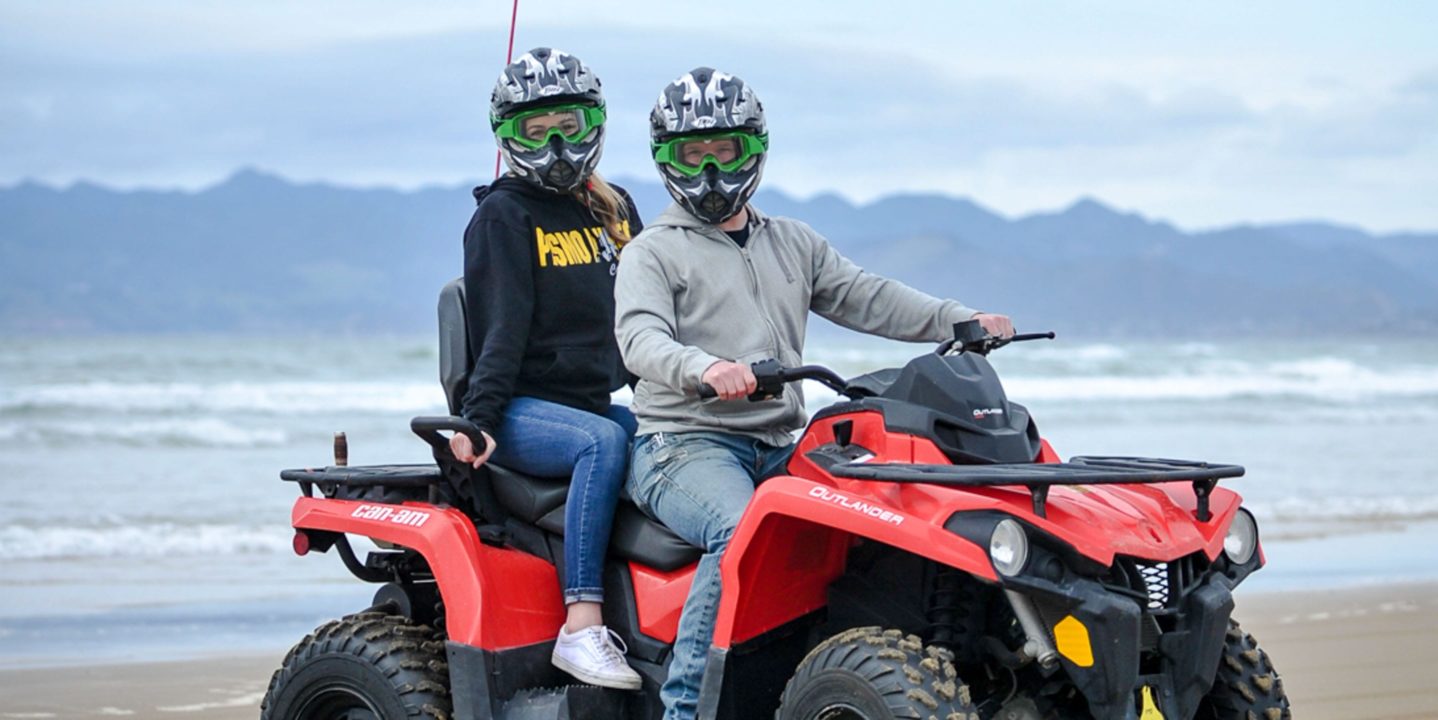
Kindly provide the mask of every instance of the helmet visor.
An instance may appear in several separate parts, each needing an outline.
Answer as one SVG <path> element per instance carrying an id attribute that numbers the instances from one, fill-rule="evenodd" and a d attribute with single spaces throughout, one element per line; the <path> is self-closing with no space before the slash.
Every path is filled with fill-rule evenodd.
<path id="1" fill-rule="evenodd" d="M 722 171 L 731 172 L 742 167 L 753 157 L 766 151 L 768 146 L 767 134 L 729 133 L 680 136 L 666 141 L 652 144 L 655 162 L 666 165 L 687 176 L 698 176 L 706 165 L 712 165 Z"/>
<path id="2" fill-rule="evenodd" d="M 548 143 L 551 137 L 558 135 L 571 144 L 583 141 L 593 129 L 603 124 L 605 120 L 605 112 L 602 106 L 576 104 L 551 106 L 524 111 L 499 121 L 495 128 L 495 136 L 501 140 L 510 140 L 528 149 L 536 149 Z"/>

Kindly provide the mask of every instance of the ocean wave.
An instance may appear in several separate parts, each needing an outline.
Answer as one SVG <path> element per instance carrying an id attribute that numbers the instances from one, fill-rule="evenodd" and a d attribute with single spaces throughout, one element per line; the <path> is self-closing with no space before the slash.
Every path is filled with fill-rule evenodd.
<path id="1" fill-rule="evenodd" d="M 0 556 L 15 560 L 66 560 L 286 554 L 291 552 L 292 529 L 284 526 L 263 526 L 208 523 L 191 525 L 166 522 L 145 522 L 126 524 L 108 524 L 98 527 L 9 525 L 0 529 Z M 1340 524 L 1350 531 L 1355 523 L 1370 523 L 1376 526 L 1438 519 L 1438 496 L 1376 497 L 1318 496 L 1285 498 L 1264 502 L 1256 500 L 1244 503 L 1262 524 L 1271 524 L 1278 538 L 1288 536 L 1294 524 Z"/>
<path id="2" fill-rule="evenodd" d="M 1416 364 L 1375 367 L 1343 358 L 1324 355 L 1268 361 L 1242 360 L 1223 355 L 1209 356 L 1196 347 L 1185 359 L 1149 359 L 1116 345 L 1088 345 L 1069 351 L 1044 350 L 1045 355 L 999 368 L 1009 394 L 1014 400 L 1177 401 L 1197 402 L 1254 399 L 1293 399 L 1331 405 L 1354 404 L 1373 399 L 1438 398 L 1438 365 Z M 0 419 L 46 419 L 67 413 L 97 413 L 140 415 L 313 415 L 353 413 L 442 414 L 447 408 L 438 382 L 362 381 L 323 381 L 289 382 L 236 381 L 221 383 L 180 382 L 170 383 L 136 382 L 67 383 L 0 388 Z M 816 362 L 833 364 L 841 372 L 859 374 L 883 365 L 902 365 L 909 357 L 857 349 L 813 354 Z M 809 384 L 814 397 L 832 397 Z M 14 429 L 0 431 L 0 439 L 15 435 Z"/>
<path id="3" fill-rule="evenodd" d="M 284 431 L 268 428 L 245 428 L 216 418 L 195 418 L 183 420 L 128 420 L 111 423 L 73 421 L 53 422 L 33 422 L 0 425 L 0 440 L 14 440 L 51 444 L 71 443 L 76 441 L 107 442 L 140 447 L 220 447 L 243 448 L 277 446 L 286 442 L 289 436 Z"/>
<path id="4" fill-rule="evenodd" d="M 1328 495 L 1316 493 L 1310 496 L 1282 498 L 1270 501 L 1245 503 L 1258 519 L 1283 522 L 1314 521 L 1371 522 L 1378 523 L 1438 519 L 1438 496 L 1397 495 L 1388 497 L 1361 497 Z"/>
<path id="5" fill-rule="evenodd" d="M 1013 400 L 1173 400 L 1194 402 L 1251 399 L 1291 399 L 1341 404 L 1381 398 L 1438 398 L 1438 363 L 1413 358 L 1365 357 L 1356 359 L 1324 353 L 1259 356 L 1225 352 L 1217 346 L 1199 342 L 1174 346 L 1130 346 L 1091 344 L 1072 347 L 1042 346 L 1026 347 L 991 358 Z M 864 373 L 882 366 L 903 366 L 912 356 L 852 348 L 815 349 L 810 359 L 821 364 L 833 364 L 842 373 Z"/>
<path id="6" fill-rule="evenodd" d="M 1112 362 L 1129 358 L 1133 355 L 1130 350 L 1116 345 L 1106 344 L 1090 344 L 1067 347 L 1059 346 L 1032 346 L 1024 348 L 1022 359 L 1026 361 L 1055 361 L 1085 363 Z"/>
<path id="7" fill-rule="evenodd" d="M 1288 398 L 1335 402 L 1351 402 L 1379 398 L 1424 398 L 1438 395 L 1438 368 L 1379 372 L 1339 360 L 1281 363 L 1237 373 L 1205 372 L 1188 374 L 1114 375 L 1063 377 L 1010 376 L 1003 379 L 1009 395 L 1014 399 L 1093 400 L 1183 400 L 1196 401 L 1253 398 Z"/>
<path id="8" fill-rule="evenodd" d="M 206 524 L 189 526 L 167 523 L 106 527 L 27 527 L 11 525 L 0 529 L 0 556 L 15 560 L 42 560 L 230 555 L 247 554 L 277 554 L 291 552 L 292 531 L 285 527 L 261 528 L 245 525 Z"/>
<path id="9" fill-rule="evenodd" d="M 245 412 L 271 414 L 320 414 L 338 412 L 395 412 L 400 413 L 443 412 L 446 406 L 439 383 L 365 382 L 236 382 L 213 384 L 189 383 L 129 383 L 97 382 L 78 384 L 60 384 L 23 387 L 0 391 L 0 412 L 19 414 L 71 410 L 100 410 L 112 412 Z"/>

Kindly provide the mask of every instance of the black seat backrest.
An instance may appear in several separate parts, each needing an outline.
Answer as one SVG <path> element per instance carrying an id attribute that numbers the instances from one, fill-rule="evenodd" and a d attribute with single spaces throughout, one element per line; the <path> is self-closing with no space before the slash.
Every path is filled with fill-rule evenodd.
<path id="1" fill-rule="evenodd" d="M 464 285 L 462 278 L 457 278 L 444 286 L 440 294 L 438 305 L 440 378 L 451 415 L 459 415 L 473 362 L 473 357 L 469 343 L 466 318 Z"/>
<path id="2" fill-rule="evenodd" d="M 437 454 L 436 458 L 445 474 L 474 508 L 477 516 L 489 522 L 504 524 L 508 516 L 535 525 L 552 533 L 563 535 L 564 503 L 567 498 L 568 480 L 533 478 L 489 464 L 482 471 L 473 471 L 464 464 Z M 628 502 L 620 502 L 611 536 L 611 553 L 665 571 L 670 571 L 696 561 L 703 552 L 648 517 Z M 440 379 L 451 414 L 459 416 L 473 364 L 473 353 L 469 342 L 463 278 L 448 282 L 441 291 L 438 304 Z M 546 555 L 530 547 L 532 554 Z"/>

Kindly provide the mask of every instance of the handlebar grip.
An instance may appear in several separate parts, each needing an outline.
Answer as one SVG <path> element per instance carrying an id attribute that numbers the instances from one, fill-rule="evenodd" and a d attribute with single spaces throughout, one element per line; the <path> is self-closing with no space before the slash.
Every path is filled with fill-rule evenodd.
<path id="1" fill-rule="evenodd" d="M 463 418 L 456 416 L 419 416 L 411 420 L 411 430 L 432 447 L 438 453 L 449 454 L 449 440 L 438 431 L 450 431 L 463 434 L 470 438 L 476 455 L 482 455 L 488 447 L 488 443 L 478 426 Z"/>
<path id="2" fill-rule="evenodd" d="M 1044 339 L 1055 339 L 1056 335 L 1053 331 L 1045 332 L 1021 334 L 1016 334 L 1007 339 L 1011 342 L 1017 342 Z"/>
<path id="3" fill-rule="evenodd" d="M 697 389 L 697 394 L 700 399 L 712 399 L 718 397 L 718 393 L 712 386 L 707 383 L 701 383 Z"/>

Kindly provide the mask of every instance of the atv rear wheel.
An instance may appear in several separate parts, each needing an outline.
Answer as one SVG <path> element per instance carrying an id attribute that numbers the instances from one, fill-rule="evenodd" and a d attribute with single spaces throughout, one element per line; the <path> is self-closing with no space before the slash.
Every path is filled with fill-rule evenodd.
<path id="1" fill-rule="evenodd" d="M 275 672 L 261 707 L 261 720 L 386 720 L 402 718 L 450 719 L 451 712 L 444 644 L 434 630 L 402 616 L 366 611 L 324 624 L 290 650 L 280 669 Z"/>
<path id="2" fill-rule="evenodd" d="M 919 637 L 877 627 L 863 627 L 844 631 L 822 642 L 804 658 L 784 690 L 775 720 L 898 720 L 903 719 L 978 720 L 968 689 L 959 678 L 947 654 L 933 647 L 924 647 Z"/>
<path id="3" fill-rule="evenodd" d="M 1246 720 L 1251 717 L 1260 720 L 1289 720 L 1291 716 L 1290 706 L 1280 678 L 1269 658 L 1252 636 L 1242 631 L 1237 622 L 1231 622 L 1225 640 L 1225 646 L 1213 687 L 1200 703 L 1196 717 L 1200 720 Z"/>

